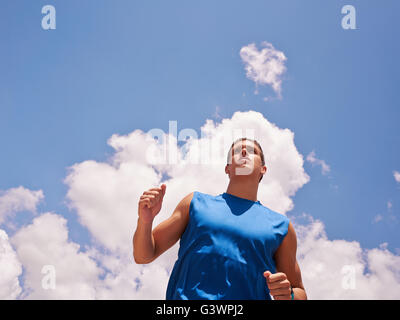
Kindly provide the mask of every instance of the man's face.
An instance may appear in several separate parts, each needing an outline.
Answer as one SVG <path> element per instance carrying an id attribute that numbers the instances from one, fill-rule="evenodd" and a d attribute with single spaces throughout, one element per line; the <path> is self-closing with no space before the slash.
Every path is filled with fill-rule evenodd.
<path id="1" fill-rule="evenodd" d="M 229 164 L 230 168 L 230 175 L 256 175 L 258 178 L 263 167 L 261 156 L 261 151 L 257 145 L 252 141 L 247 140 L 243 140 L 238 142 L 232 147 L 231 154 L 231 164 Z"/>

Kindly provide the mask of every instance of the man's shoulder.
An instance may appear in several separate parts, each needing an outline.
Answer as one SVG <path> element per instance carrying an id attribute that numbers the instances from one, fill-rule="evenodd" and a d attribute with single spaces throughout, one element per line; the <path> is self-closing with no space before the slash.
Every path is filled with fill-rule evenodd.
<path id="1" fill-rule="evenodd" d="M 277 211 L 271 209 L 265 205 L 260 203 L 261 205 L 262 210 L 269 214 L 269 216 L 273 218 L 278 220 L 282 220 L 286 222 L 290 221 L 289 220 L 289 218 L 285 215 Z"/>
<path id="2" fill-rule="evenodd" d="M 192 192 L 193 196 L 194 197 L 199 198 L 216 199 L 221 198 L 221 195 L 223 194 L 214 194 L 198 191 L 197 190 Z"/>
<path id="3" fill-rule="evenodd" d="M 183 197 L 179 203 L 178 206 L 183 207 L 189 207 L 196 191 L 192 192 Z"/>
<path id="4" fill-rule="evenodd" d="M 213 194 L 196 190 L 190 194 L 190 202 L 212 202 L 216 201 L 217 202 L 221 202 L 222 198 L 222 194 Z"/>

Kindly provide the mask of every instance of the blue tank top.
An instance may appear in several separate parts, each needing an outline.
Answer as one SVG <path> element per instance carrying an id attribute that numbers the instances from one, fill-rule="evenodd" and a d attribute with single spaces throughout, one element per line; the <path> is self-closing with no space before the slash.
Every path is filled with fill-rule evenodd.
<path id="1" fill-rule="evenodd" d="M 264 206 L 258 201 L 253 201 L 225 193 L 215 196 L 195 191 L 189 208 L 189 222 L 181 237 L 178 258 L 174 265 L 168 284 L 166 295 L 166 299 L 183 300 L 198 300 L 202 299 L 217 300 L 223 299 L 238 300 L 271 300 L 263 272 L 268 270 L 275 274 L 276 270 L 273 256 L 288 231 L 289 222 L 288 218 Z"/>

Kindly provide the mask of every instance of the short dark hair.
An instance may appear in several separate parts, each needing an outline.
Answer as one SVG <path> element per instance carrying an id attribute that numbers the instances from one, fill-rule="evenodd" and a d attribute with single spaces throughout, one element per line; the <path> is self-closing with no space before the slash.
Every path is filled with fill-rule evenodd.
<path id="1" fill-rule="evenodd" d="M 227 159 L 227 164 L 229 164 L 230 156 L 231 158 L 231 153 L 232 149 L 237 142 L 246 140 L 251 141 L 259 148 L 261 153 L 260 154 L 262 165 L 263 167 L 265 164 L 265 159 L 263 151 L 261 145 L 254 139 L 244 137 L 238 139 L 233 142 L 228 152 Z M 259 181 L 264 177 L 262 175 Z"/>

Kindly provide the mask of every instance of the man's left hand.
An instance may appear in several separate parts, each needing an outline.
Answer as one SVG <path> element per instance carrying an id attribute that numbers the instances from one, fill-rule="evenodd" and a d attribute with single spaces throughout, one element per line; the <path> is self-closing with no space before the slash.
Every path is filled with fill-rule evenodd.
<path id="1" fill-rule="evenodd" d="M 266 279 L 267 284 L 271 295 L 273 296 L 274 300 L 291 300 L 291 285 L 285 273 L 281 273 L 281 272 L 273 274 L 269 271 L 265 271 L 263 275 Z"/>

